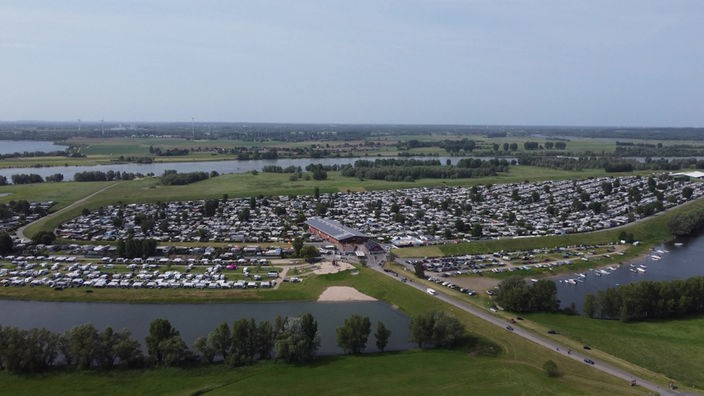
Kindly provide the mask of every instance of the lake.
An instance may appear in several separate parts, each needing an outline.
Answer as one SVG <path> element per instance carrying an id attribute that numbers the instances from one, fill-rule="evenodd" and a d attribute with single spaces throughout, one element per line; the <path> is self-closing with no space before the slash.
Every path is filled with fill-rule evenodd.
<path id="1" fill-rule="evenodd" d="M 581 271 L 586 277 L 574 285 L 565 281 L 569 279 L 579 279 L 575 274 L 566 275 L 555 278 L 557 284 L 558 298 L 561 302 L 561 307 L 567 307 L 574 303 L 579 312 L 582 308 L 585 295 L 616 286 L 644 280 L 653 281 L 665 281 L 679 279 L 685 279 L 696 276 L 704 276 L 704 234 L 692 237 L 683 238 L 655 247 L 648 257 L 619 265 L 615 270 L 603 269 L 610 274 L 596 275 L 596 270 Z M 662 257 L 658 260 L 652 259 L 651 255 Z"/>
<path id="2" fill-rule="evenodd" d="M 20 153 L 27 152 L 44 152 L 63 151 L 66 146 L 57 145 L 53 142 L 47 141 L 11 140 L 0 140 L 0 154 L 10 154 L 18 152 Z"/>
<path id="3" fill-rule="evenodd" d="M 109 325 L 118 330 L 126 328 L 132 332 L 133 337 L 143 343 L 148 332 L 150 321 L 159 318 L 168 319 L 190 347 L 198 336 L 205 336 L 224 320 L 231 326 L 234 321 L 241 318 L 253 318 L 258 322 L 264 320 L 273 321 L 276 316 L 298 316 L 309 312 L 317 319 L 321 341 L 319 355 L 339 354 L 343 352 L 336 344 L 336 328 L 341 327 L 346 319 L 355 314 L 369 317 L 372 324 L 372 331 L 369 338 L 366 351 L 377 352 L 374 335 L 377 322 L 382 321 L 391 332 L 387 350 L 406 350 L 416 346 L 408 342 L 410 335 L 408 328 L 410 319 L 404 314 L 384 302 L 283 302 L 207 304 L 147 304 L 51 302 L 0 300 L 0 325 L 26 328 L 43 327 L 55 332 L 63 332 L 74 326 L 85 323 L 92 323 L 100 332 Z"/>
<path id="4" fill-rule="evenodd" d="M 86 166 L 77 166 L 10 168 L 0 169 L 0 176 L 5 176 L 9 181 L 14 174 L 38 174 L 43 177 L 59 173 L 63 174 L 65 181 L 73 180 L 75 173 L 90 171 L 99 171 L 106 172 L 110 170 L 115 171 L 146 174 L 151 173 L 158 176 L 162 174 L 167 170 L 175 170 L 181 173 L 201 171 L 206 172 L 216 171 L 221 174 L 238 173 L 245 173 L 255 170 L 260 171 L 266 166 L 279 166 L 283 168 L 291 166 L 301 167 L 303 169 L 310 164 L 322 164 L 326 166 L 352 164 L 358 160 L 373 160 L 390 157 L 342 157 L 338 158 L 321 158 L 317 159 L 311 158 L 264 160 L 237 160 L 215 161 L 162 163 L 142 164 L 132 163 Z M 448 159 L 454 164 L 463 157 L 411 157 L 411 159 L 425 160 L 434 159 L 438 160 L 444 165 Z M 494 158 L 484 157 L 472 157 L 486 160 Z M 511 157 L 506 159 L 510 161 Z"/>

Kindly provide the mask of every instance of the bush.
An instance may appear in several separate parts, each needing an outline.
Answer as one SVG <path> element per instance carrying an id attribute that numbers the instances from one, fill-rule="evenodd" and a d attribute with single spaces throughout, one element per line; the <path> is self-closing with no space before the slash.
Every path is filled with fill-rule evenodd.
<path id="1" fill-rule="evenodd" d="M 550 377 L 554 378 L 560 376 L 560 372 L 559 372 L 557 364 L 553 361 L 552 360 L 548 360 L 543 364 L 543 368 L 549 378 Z"/>

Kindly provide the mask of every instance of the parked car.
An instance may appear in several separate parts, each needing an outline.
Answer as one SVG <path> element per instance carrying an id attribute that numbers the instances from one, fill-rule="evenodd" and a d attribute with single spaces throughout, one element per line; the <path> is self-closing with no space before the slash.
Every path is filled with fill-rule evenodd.
<path id="1" fill-rule="evenodd" d="M 550 334 L 556 334 L 558 333 L 554 330 L 548 330 L 547 333 Z"/>

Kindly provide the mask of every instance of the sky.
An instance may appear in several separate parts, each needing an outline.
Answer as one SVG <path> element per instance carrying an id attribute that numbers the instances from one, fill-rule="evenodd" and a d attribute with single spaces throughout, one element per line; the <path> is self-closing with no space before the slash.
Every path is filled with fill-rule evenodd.
<path id="1" fill-rule="evenodd" d="M 0 120 L 89 121 L 93 120 L 140 121 L 254 122 L 414 124 L 641 126 L 704 126 L 704 1 L 698 0 L 389 0 L 192 1 L 168 0 L 46 0 L 0 1 Z"/>

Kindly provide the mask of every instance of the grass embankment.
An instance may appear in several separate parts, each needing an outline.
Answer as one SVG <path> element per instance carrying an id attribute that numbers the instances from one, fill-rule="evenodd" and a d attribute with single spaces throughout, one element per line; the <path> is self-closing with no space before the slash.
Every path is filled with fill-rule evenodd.
<path id="1" fill-rule="evenodd" d="M 89 394 L 123 394 L 126 388 L 137 394 L 291 394 L 469 394 L 561 394 L 605 395 L 616 394 L 647 394 L 642 389 L 629 387 L 627 383 L 531 343 L 509 332 L 498 330 L 492 325 L 395 280 L 364 267 L 357 276 L 347 272 L 308 279 L 298 286 L 308 294 L 313 295 L 326 286 L 343 285 L 355 287 L 364 293 L 389 302 L 405 313 L 413 315 L 432 309 L 438 309 L 452 314 L 462 321 L 475 338 L 475 351 L 485 352 L 477 354 L 464 351 L 413 351 L 355 357 L 345 356 L 325 358 L 308 365 L 295 366 L 269 362 L 239 369 L 226 369 L 220 365 L 190 369 L 162 369 L 139 371 L 116 371 L 105 373 L 59 373 L 36 376 L 14 376 L 0 372 L 4 390 L 13 395 L 54 393 Z M 560 378 L 547 378 L 541 366 L 548 359 L 554 360 L 563 374 Z M 500 352 L 497 357 L 485 356 L 491 349 Z M 374 350 L 372 336 L 368 348 Z"/>
<path id="2" fill-rule="evenodd" d="M 589 319 L 584 317 L 544 314 L 532 314 L 525 317 L 557 331 L 567 339 L 574 340 L 574 349 L 581 348 L 585 344 L 638 365 L 664 374 L 676 380 L 681 384 L 700 388 L 704 388 L 704 324 L 704 317 L 700 316 L 686 319 L 626 323 L 614 320 Z"/>
<path id="3" fill-rule="evenodd" d="M 448 395 L 469 394 L 477 395 L 516 394 L 528 395 L 601 394 L 635 394 L 636 389 L 628 389 L 610 384 L 598 384 L 596 378 L 576 380 L 566 378 L 552 379 L 537 373 L 533 367 L 518 364 L 508 365 L 499 360 L 469 356 L 461 351 L 419 351 L 355 357 L 346 356 L 325 358 L 312 364 L 297 366 L 269 362 L 233 370 L 222 366 L 182 369 L 177 368 L 103 373 L 71 373 L 36 376 L 13 376 L 0 372 L 0 380 L 3 384 L 3 393 L 19 396 L 32 396 L 45 393 L 82 395 L 97 394 L 108 396 L 129 393 L 139 395 L 297 395 L 307 394 L 328 395 L 416 395 L 425 394 Z"/>

